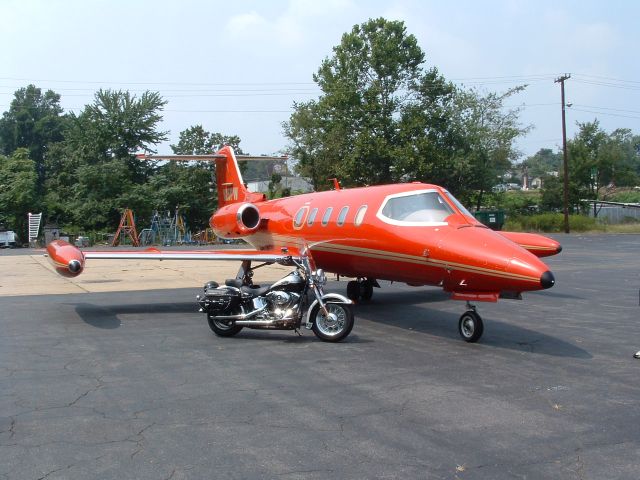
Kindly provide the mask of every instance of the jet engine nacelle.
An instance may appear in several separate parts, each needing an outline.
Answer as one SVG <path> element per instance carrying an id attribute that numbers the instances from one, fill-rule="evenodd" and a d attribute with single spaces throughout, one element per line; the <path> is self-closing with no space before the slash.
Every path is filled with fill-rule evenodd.
<path id="1" fill-rule="evenodd" d="M 218 210 L 210 219 L 210 225 L 217 235 L 224 238 L 239 238 L 250 234 L 256 231 L 259 227 L 261 219 L 258 208 L 253 203 L 234 203 L 226 206 Z"/>

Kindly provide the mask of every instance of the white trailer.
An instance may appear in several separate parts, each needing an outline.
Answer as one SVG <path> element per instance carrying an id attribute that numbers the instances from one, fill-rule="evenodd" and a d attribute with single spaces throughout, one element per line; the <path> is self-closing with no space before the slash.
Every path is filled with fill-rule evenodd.
<path id="1" fill-rule="evenodd" d="M 0 231 L 0 248 L 12 248 L 17 247 L 17 237 L 14 231 Z"/>

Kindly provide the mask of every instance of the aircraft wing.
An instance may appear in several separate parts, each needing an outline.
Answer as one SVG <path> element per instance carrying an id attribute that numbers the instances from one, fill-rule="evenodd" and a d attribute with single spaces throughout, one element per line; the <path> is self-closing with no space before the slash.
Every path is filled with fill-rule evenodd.
<path id="1" fill-rule="evenodd" d="M 151 248 L 144 250 L 137 250 L 83 251 L 65 241 L 56 240 L 47 245 L 47 254 L 57 273 L 67 277 L 74 277 L 82 273 L 86 259 L 158 260 L 189 260 L 252 261 L 292 265 L 292 259 L 301 257 L 298 249 L 294 248 L 261 251 L 252 249 L 204 250 L 162 250 L 155 248 Z"/>

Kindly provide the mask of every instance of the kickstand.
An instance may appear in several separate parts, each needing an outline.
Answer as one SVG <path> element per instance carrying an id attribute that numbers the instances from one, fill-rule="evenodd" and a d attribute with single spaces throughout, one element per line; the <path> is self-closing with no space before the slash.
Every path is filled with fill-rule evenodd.
<path id="1" fill-rule="evenodd" d="M 301 332 L 297 329 L 299 328 L 295 328 L 294 330 L 294 334 L 295 333 L 300 337 L 302 337 L 303 336 Z"/>

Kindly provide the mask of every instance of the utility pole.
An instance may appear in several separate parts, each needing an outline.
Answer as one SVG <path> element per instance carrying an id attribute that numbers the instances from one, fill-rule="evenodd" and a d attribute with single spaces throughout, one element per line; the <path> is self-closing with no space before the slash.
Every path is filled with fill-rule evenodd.
<path id="1" fill-rule="evenodd" d="M 564 230 L 566 234 L 570 233 L 569 221 L 568 200 L 569 183 L 568 176 L 568 163 L 566 139 L 566 132 L 565 109 L 566 104 L 565 99 L 565 95 L 564 82 L 572 76 L 570 74 L 566 74 L 553 81 L 561 84 L 562 121 L 563 149 L 564 186 L 564 197 L 563 201 L 564 211 Z"/>

